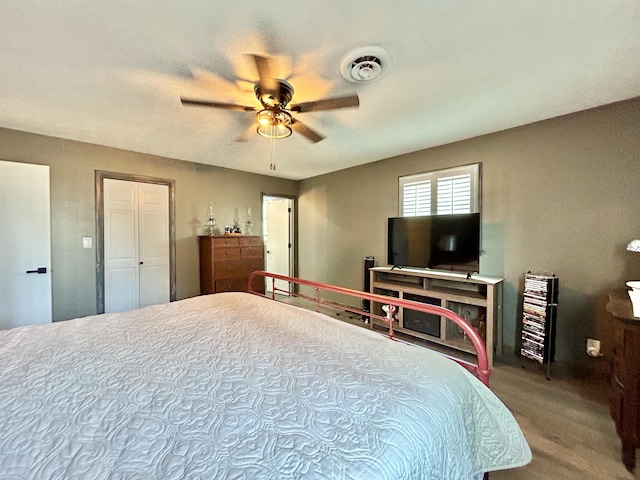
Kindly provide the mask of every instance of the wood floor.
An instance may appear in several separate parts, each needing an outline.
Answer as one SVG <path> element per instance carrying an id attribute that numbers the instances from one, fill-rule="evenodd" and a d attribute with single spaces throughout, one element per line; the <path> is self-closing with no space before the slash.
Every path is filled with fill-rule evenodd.
<path id="1" fill-rule="evenodd" d="M 491 378 L 491 387 L 494 392 L 511 411 L 522 429 L 533 453 L 533 459 L 530 464 L 521 468 L 507 471 L 491 472 L 490 480 L 627 480 L 640 479 L 640 458 L 635 474 L 628 472 L 621 460 L 621 445 L 608 409 L 608 384 L 605 378 L 597 380 L 580 380 L 552 376 L 547 381 L 541 366 L 532 363 L 523 368 L 520 363 L 494 365 Z M 325 311 L 330 315 L 353 324 L 368 328 L 357 316 L 346 313 Z"/>
<path id="2" fill-rule="evenodd" d="M 629 480 L 640 478 L 638 471 L 633 475 L 626 470 L 620 458 L 620 441 L 616 433 L 614 423 L 609 414 L 607 402 L 607 383 L 605 379 L 594 381 L 579 381 L 552 377 L 548 382 L 537 365 L 523 370 L 519 365 L 494 365 L 490 387 L 511 411 L 523 430 L 533 453 L 533 461 L 525 467 L 509 471 L 495 472 L 490 475 L 490 480 L 533 480 L 594 479 Z"/>

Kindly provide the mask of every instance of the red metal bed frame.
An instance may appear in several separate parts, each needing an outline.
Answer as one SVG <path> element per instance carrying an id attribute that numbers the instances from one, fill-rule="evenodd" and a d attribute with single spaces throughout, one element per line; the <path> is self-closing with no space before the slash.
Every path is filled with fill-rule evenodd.
<path id="1" fill-rule="evenodd" d="M 445 308 L 433 305 L 365 292 L 268 272 L 259 270 L 253 272 L 250 276 L 248 284 L 248 292 L 260 296 L 274 300 L 279 301 L 276 297 L 277 293 L 304 298 L 315 303 L 318 313 L 322 305 L 337 308 L 366 317 L 372 321 L 376 319 L 385 321 L 389 326 L 388 334 L 391 340 L 395 340 L 393 329 L 393 315 L 398 308 L 404 308 L 441 316 L 453 322 L 460 327 L 471 341 L 476 352 L 477 364 L 446 355 L 449 358 L 458 363 L 475 375 L 481 382 L 488 386 L 491 372 L 488 363 L 488 358 L 485 345 L 477 331 L 460 316 L 454 312 Z M 322 298 L 322 292 L 331 292 L 370 301 L 379 303 L 388 307 L 386 317 L 334 301 Z M 301 293 L 294 294 L 276 287 L 276 280 L 280 280 L 294 284 L 315 288 L 315 296 L 306 295 Z M 263 277 L 271 281 L 270 296 L 255 290 L 253 286 L 258 283 L 257 277 Z"/>

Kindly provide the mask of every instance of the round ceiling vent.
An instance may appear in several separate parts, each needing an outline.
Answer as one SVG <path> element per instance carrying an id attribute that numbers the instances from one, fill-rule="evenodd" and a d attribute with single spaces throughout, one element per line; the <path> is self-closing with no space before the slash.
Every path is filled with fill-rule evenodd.
<path id="1" fill-rule="evenodd" d="M 386 73 L 391 65 L 391 57 L 387 51 L 377 46 L 371 46 L 367 47 L 362 47 L 351 51 L 344 59 L 341 64 L 340 69 L 341 74 L 346 80 L 356 83 L 364 83 L 372 81 Z"/>

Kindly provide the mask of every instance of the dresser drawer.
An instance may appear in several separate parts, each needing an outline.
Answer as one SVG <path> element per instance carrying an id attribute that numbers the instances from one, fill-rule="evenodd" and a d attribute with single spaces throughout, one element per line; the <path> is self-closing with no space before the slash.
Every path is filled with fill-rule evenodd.
<path id="1" fill-rule="evenodd" d="M 216 289 L 216 293 L 235 291 L 243 292 L 247 291 L 248 281 L 248 277 L 241 277 L 239 278 L 233 278 L 218 280 L 215 283 Z"/>
<path id="2" fill-rule="evenodd" d="M 264 270 L 264 262 L 262 257 L 259 258 L 254 258 L 244 259 L 239 262 L 242 268 L 243 273 L 247 278 L 253 271 L 260 270 Z"/>
<path id="3" fill-rule="evenodd" d="M 247 277 L 246 267 L 242 264 L 242 260 L 237 260 L 233 259 L 235 260 L 219 261 L 215 262 L 215 269 L 214 276 L 215 280 L 234 278 L 241 277 Z"/>
<path id="4" fill-rule="evenodd" d="M 221 261 L 215 263 L 215 280 L 242 277 L 248 280 L 249 275 L 254 271 L 263 269 L 263 258 L 250 258 L 248 259 Z"/>
<path id="5" fill-rule="evenodd" d="M 240 247 L 262 247 L 262 238 L 257 236 L 252 236 L 248 237 L 240 237 L 239 239 L 240 243 Z"/>
<path id="6" fill-rule="evenodd" d="M 257 246 L 259 247 L 243 247 L 239 250 L 241 250 L 241 256 L 243 259 L 256 258 L 263 258 L 264 255 L 262 246 Z"/>
<path id="7" fill-rule="evenodd" d="M 241 257 L 241 252 L 240 248 L 229 248 L 215 248 L 215 265 L 221 261 L 230 260 L 239 260 Z"/>
<path id="8" fill-rule="evenodd" d="M 255 278 L 254 279 L 252 285 L 254 291 L 257 292 L 264 294 L 265 292 L 265 278 L 260 276 L 259 276 Z"/>
<path id="9" fill-rule="evenodd" d="M 229 237 L 213 237 L 213 245 L 215 249 L 229 247 L 240 247 L 239 238 Z"/>

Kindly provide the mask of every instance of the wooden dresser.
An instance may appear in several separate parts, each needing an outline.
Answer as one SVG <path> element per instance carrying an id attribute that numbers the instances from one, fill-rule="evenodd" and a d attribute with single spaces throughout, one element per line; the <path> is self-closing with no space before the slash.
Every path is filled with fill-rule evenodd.
<path id="1" fill-rule="evenodd" d="M 634 317 L 631 302 L 626 290 L 616 290 L 609 293 L 609 301 L 606 308 L 614 317 L 614 336 L 613 367 L 611 383 L 610 406 L 611 414 L 615 422 L 617 432 L 622 442 L 622 459 L 627 469 L 631 471 L 635 468 L 636 448 L 640 448 L 640 318 Z"/>
<path id="2" fill-rule="evenodd" d="M 207 294 L 232 291 L 247 291 L 248 279 L 252 271 L 264 269 L 264 252 L 262 238 L 258 236 L 199 236 L 200 273 L 200 286 L 201 294 Z M 264 292 L 264 280 L 259 280 L 260 284 L 253 285 L 255 290 Z"/>

